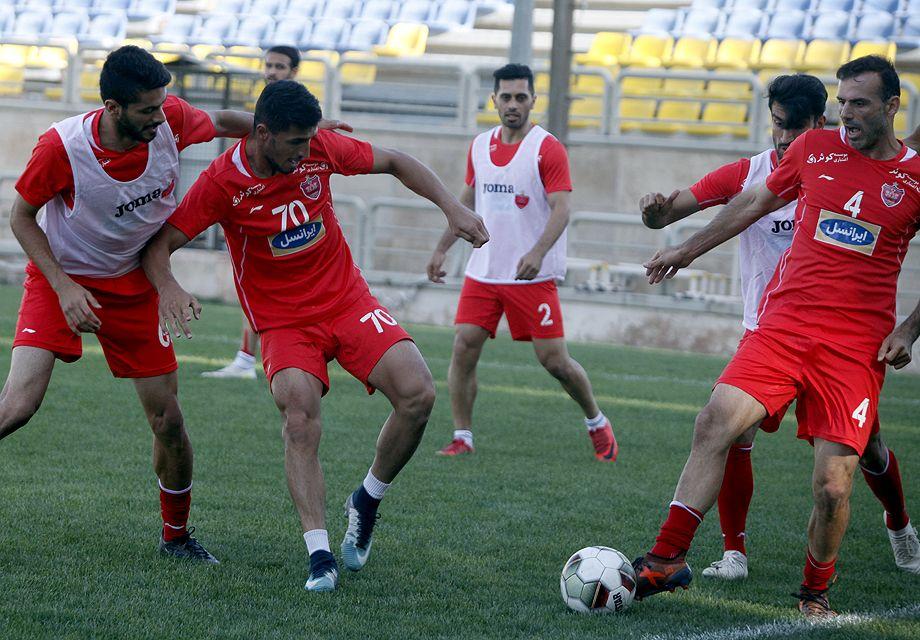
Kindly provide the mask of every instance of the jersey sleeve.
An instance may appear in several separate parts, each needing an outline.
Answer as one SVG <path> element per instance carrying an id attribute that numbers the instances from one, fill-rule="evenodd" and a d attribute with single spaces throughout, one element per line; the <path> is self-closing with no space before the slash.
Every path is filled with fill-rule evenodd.
<path id="1" fill-rule="evenodd" d="M 727 203 L 742 190 L 744 182 L 747 178 L 750 168 L 750 161 L 747 157 L 734 162 L 727 164 L 707 174 L 689 188 L 696 199 L 701 209 Z"/>
<path id="2" fill-rule="evenodd" d="M 171 216 L 167 219 L 167 223 L 178 229 L 191 240 L 212 225 L 221 221 L 228 213 L 223 206 L 217 203 L 226 203 L 230 201 L 213 179 L 209 172 L 205 171 L 200 175 Z"/>
<path id="3" fill-rule="evenodd" d="M 774 195 L 788 201 L 797 199 L 802 178 L 801 174 L 805 159 L 805 151 L 810 132 L 806 132 L 798 136 L 786 150 L 778 166 L 768 177 L 766 181 L 766 186 Z"/>
<path id="4" fill-rule="evenodd" d="M 210 141 L 216 137 L 216 130 L 212 121 L 210 114 L 191 105 L 177 96 L 169 95 L 163 106 L 164 113 L 175 136 L 179 151 L 191 145 Z"/>
<path id="5" fill-rule="evenodd" d="M 563 144 L 552 136 L 548 136 L 541 145 L 540 150 L 539 171 L 542 183 L 547 194 L 562 191 L 572 191 L 572 186 L 567 152 Z"/>
<path id="6" fill-rule="evenodd" d="M 21 197 L 32 206 L 39 208 L 51 200 L 59 193 L 73 189 L 73 174 L 65 147 L 57 131 L 53 127 L 40 136 L 24 171 L 16 183 L 15 188 Z"/>
<path id="7" fill-rule="evenodd" d="M 323 144 L 333 167 L 334 172 L 343 175 L 352 175 L 367 174 L 371 172 L 374 160 L 372 147 L 370 143 L 329 131 L 322 131 L 317 136 Z"/>
<path id="8" fill-rule="evenodd" d="M 472 187 L 475 183 L 475 173 L 472 161 L 472 144 L 471 144 L 468 151 L 467 160 L 467 165 L 465 181 L 465 185 Z"/>

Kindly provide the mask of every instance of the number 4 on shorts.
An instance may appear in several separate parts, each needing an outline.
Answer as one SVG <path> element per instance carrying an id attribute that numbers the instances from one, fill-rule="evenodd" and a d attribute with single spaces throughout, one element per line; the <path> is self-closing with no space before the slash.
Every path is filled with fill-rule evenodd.
<path id="1" fill-rule="evenodd" d="M 863 428 L 865 422 L 867 417 L 867 413 L 869 406 L 869 399 L 865 398 L 856 408 L 853 412 L 851 417 L 859 422 L 859 428 Z"/>

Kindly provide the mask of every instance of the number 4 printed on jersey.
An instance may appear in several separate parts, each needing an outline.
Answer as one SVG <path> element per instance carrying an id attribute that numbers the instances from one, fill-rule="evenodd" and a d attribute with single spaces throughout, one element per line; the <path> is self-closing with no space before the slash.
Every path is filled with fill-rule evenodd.
<path id="1" fill-rule="evenodd" d="M 843 208 L 847 211 L 851 213 L 854 218 L 857 217 L 860 212 L 861 202 L 864 192 L 862 191 L 857 191 L 846 203 Z"/>

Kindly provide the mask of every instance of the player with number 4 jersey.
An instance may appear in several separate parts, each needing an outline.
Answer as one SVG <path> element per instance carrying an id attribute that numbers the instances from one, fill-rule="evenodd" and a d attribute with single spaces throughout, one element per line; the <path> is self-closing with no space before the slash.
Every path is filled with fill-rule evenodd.
<path id="1" fill-rule="evenodd" d="M 489 239 L 481 219 L 450 195 L 436 175 L 412 157 L 316 128 L 322 114 L 317 99 L 298 83 L 286 80 L 267 85 L 257 102 L 253 132 L 214 161 L 190 189 L 183 202 L 145 252 L 143 267 L 160 294 L 161 320 L 190 336 L 188 321 L 199 314 L 201 305 L 178 285 L 169 272 L 169 254 L 213 224 L 222 225 L 230 254 L 240 303 L 253 329 L 260 334 L 263 363 L 272 395 L 282 415 L 286 473 L 290 493 L 299 515 L 310 560 L 310 572 L 304 588 L 310 591 L 331 591 L 338 585 L 338 565 L 330 550 L 325 522 L 325 487 L 318 457 L 321 430 L 320 401 L 331 385 L 326 364 L 334 358 L 372 392 L 379 388 L 394 407 L 382 428 L 374 461 L 363 482 L 346 500 L 347 530 L 340 549 L 346 567 L 357 572 L 368 560 L 377 510 L 385 491 L 412 455 L 421 438 L 433 404 L 435 392 L 431 374 L 411 338 L 371 293 L 353 260 L 334 210 L 329 181 L 332 174 L 390 173 L 441 208 L 454 232 L 478 247 Z"/>
<path id="2" fill-rule="evenodd" d="M 841 126 L 840 130 L 811 130 L 798 137 L 787 150 L 780 165 L 747 200 L 730 203 L 709 225 L 678 247 L 660 252 L 646 264 L 650 282 L 659 282 L 791 200 L 798 199 L 795 234 L 760 302 L 757 329 L 746 339 L 719 378 L 709 402 L 697 418 L 693 444 L 666 519 L 650 552 L 636 560 L 637 598 L 689 585 L 692 575 L 685 556 L 704 514 L 715 502 L 729 445 L 738 435 L 795 399 L 799 436 L 814 444 L 813 509 L 809 524 L 804 579 L 797 596 L 801 613 L 812 620 L 834 616 L 826 594 L 835 577 L 837 555 L 848 524 L 852 477 L 870 438 L 886 366 L 903 367 L 920 332 L 920 305 L 905 322 L 895 328 L 895 301 L 898 277 L 908 245 L 920 224 L 920 157 L 895 137 L 892 123 L 900 105 L 900 78 L 888 59 L 868 55 L 845 64 L 837 71 Z M 902 534 L 913 534 L 913 549 L 903 550 L 919 571 L 920 557 L 914 528 L 908 522 Z"/>

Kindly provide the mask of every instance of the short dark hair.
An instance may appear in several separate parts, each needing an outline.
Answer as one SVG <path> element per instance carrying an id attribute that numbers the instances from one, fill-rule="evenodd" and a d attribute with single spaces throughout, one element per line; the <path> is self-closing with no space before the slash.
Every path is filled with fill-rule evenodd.
<path id="1" fill-rule="evenodd" d="M 501 80 L 506 80 L 527 79 L 529 88 L 532 94 L 534 91 L 534 78 L 533 73 L 529 66 L 523 64 L 511 63 L 503 66 L 493 72 L 494 84 L 494 92 L 498 92 Z"/>
<path id="2" fill-rule="evenodd" d="M 267 85 L 262 91 L 256 105 L 254 115 L 254 125 L 263 124 L 273 133 L 280 133 L 295 127 L 307 130 L 317 126 L 322 117 L 321 108 L 315 96 L 305 87 L 299 83 L 291 80 L 282 80 Z"/>
<path id="3" fill-rule="evenodd" d="M 100 86 L 100 94 L 103 101 L 111 99 L 124 107 L 136 101 L 139 93 L 167 86 L 173 77 L 163 64 L 146 51 L 134 45 L 125 45 L 111 52 L 107 57 L 102 69 L 99 82 Z"/>
<path id="4" fill-rule="evenodd" d="M 771 109 L 775 103 L 780 104 L 786 113 L 785 126 L 789 129 L 796 129 L 805 126 L 810 120 L 817 121 L 825 112 L 828 95 L 824 84 L 815 76 L 804 74 L 781 75 L 772 80 L 767 89 L 768 105 Z"/>
<path id="5" fill-rule="evenodd" d="M 270 48 L 266 51 L 266 54 L 271 53 L 277 53 L 285 56 L 289 58 L 291 68 L 293 69 L 299 67 L 300 61 L 300 52 L 294 47 L 283 45 L 278 45 Z"/>
<path id="6" fill-rule="evenodd" d="M 838 80 L 850 79 L 857 75 L 869 72 L 879 73 L 881 81 L 881 97 L 883 102 L 888 100 L 892 97 L 900 95 L 900 80 L 894 66 L 887 58 L 877 55 L 868 55 L 850 61 L 841 66 L 837 71 L 836 76 Z"/>

